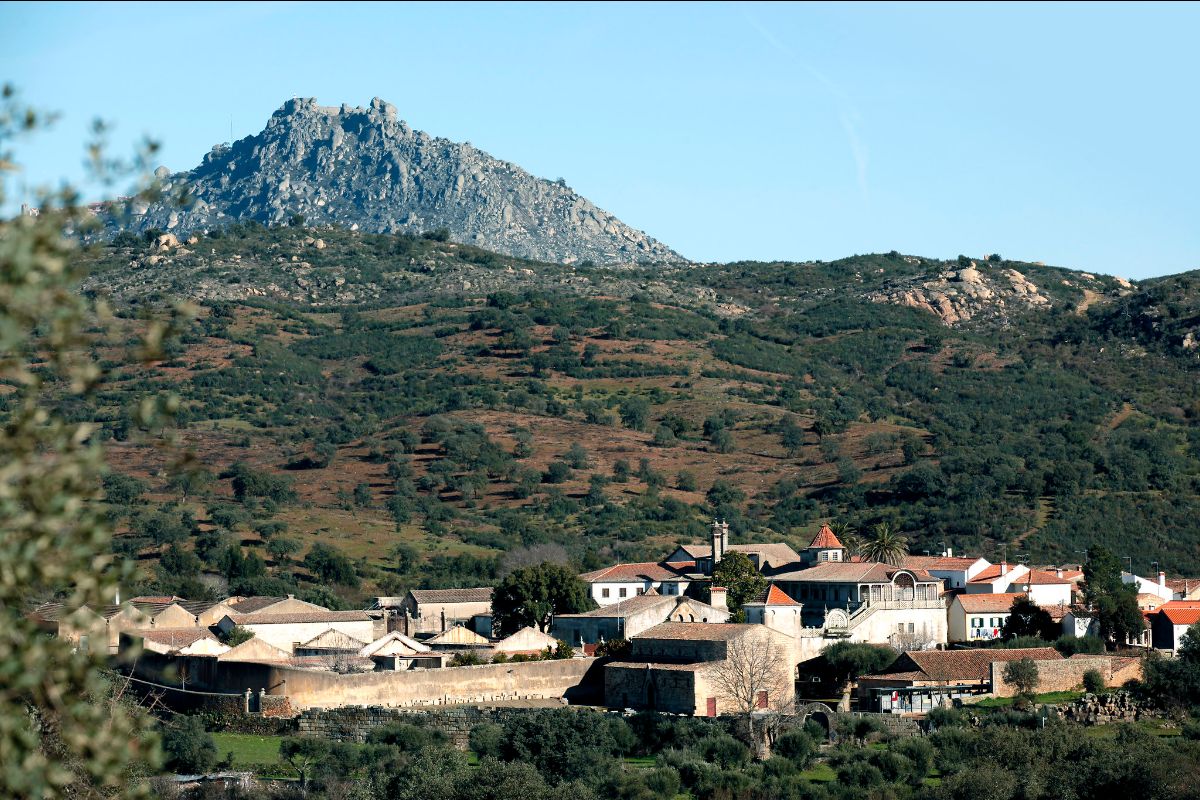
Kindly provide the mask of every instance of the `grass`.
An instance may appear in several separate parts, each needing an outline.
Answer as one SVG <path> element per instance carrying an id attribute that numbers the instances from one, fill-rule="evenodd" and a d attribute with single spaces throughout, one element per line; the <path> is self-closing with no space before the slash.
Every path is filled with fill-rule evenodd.
<path id="1" fill-rule="evenodd" d="M 1036 696 L 1035 703 L 1039 705 L 1057 705 L 1071 702 L 1081 697 L 1084 692 L 1070 691 L 1042 693 Z M 971 705 L 972 707 L 986 709 L 1007 708 L 1013 706 L 1015 698 L 1009 697 L 987 698 Z"/>
<path id="2" fill-rule="evenodd" d="M 219 754 L 223 757 L 227 753 L 233 752 L 235 766 L 246 764 L 267 764 L 282 763 L 279 754 L 279 747 L 283 737 L 221 732 L 212 734 Z"/>
<path id="3" fill-rule="evenodd" d="M 641 769 L 649 769 L 654 768 L 656 761 L 656 756 L 631 756 L 624 759 L 625 763 L 630 766 Z"/>
<path id="4" fill-rule="evenodd" d="M 836 780 L 836 774 L 832 767 L 824 763 L 818 763 L 801 772 L 800 775 L 810 781 L 817 782 L 832 782 Z"/>

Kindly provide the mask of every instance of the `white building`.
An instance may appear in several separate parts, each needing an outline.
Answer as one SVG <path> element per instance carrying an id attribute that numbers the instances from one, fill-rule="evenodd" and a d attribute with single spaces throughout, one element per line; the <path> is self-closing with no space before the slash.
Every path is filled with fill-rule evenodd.
<path id="1" fill-rule="evenodd" d="M 320 611 L 278 614 L 268 613 L 234 614 L 223 617 L 216 625 L 224 634 L 236 626 L 248 630 L 266 643 L 292 654 L 297 644 L 309 641 L 331 629 L 363 642 L 373 642 L 382 631 L 375 628 L 383 626 L 364 611 Z"/>
<path id="2" fill-rule="evenodd" d="M 907 556 L 901 565 L 910 569 L 922 570 L 942 580 L 945 590 L 965 589 L 968 583 L 992 565 L 984 558 L 970 558 L 947 556 Z"/>
<path id="3" fill-rule="evenodd" d="M 950 642 L 967 642 L 988 641 L 999 638 L 1005 623 L 1010 615 L 1013 602 L 1022 597 L 1024 593 L 976 593 L 957 595 L 951 602 L 947 613 L 948 619 L 948 634 Z"/>
<path id="4" fill-rule="evenodd" d="M 681 567 L 653 562 L 621 564 L 582 574 L 580 578 L 590 585 L 592 599 L 600 606 L 606 606 L 643 594 L 652 589 L 662 596 L 682 596 L 694 579 L 701 576 L 691 575 Z"/>
<path id="5" fill-rule="evenodd" d="M 1163 601 L 1167 601 L 1184 598 L 1178 597 L 1173 588 L 1168 585 L 1165 572 L 1159 571 L 1157 582 L 1128 572 L 1122 572 L 1122 582 L 1127 585 L 1132 584 L 1136 586 L 1138 594 L 1152 594 L 1160 597 Z"/>

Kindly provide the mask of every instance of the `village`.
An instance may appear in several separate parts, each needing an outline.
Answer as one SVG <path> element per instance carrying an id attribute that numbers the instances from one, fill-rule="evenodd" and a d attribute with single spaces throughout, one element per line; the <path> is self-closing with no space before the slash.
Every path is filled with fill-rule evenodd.
<path id="1" fill-rule="evenodd" d="M 1096 638 L 1099 622 L 1082 598 L 1083 569 L 1067 567 L 1040 568 L 951 554 L 905 556 L 895 565 L 853 557 L 827 524 L 800 553 L 785 543 L 730 544 L 728 525 L 714 520 L 707 545 L 682 545 L 659 562 L 621 564 L 581 574 L 596 609 L 554 615 L 546 631 L 530 625 L 501 638 L 493 636 L 492 587 L 411 590 L 404 597 L 379 597 L 363 611 L 332 610 L 292 597 L 230 597 L 220 601 L 192 601 L 177 597 L 139 597 L 65 616 L 59 603 L 44 603 L 29 613 L 42 629 L 92 652 L 108 653 L 115 668 L 169 704 L 192 709 L 215 702 L 273 718 L 347 707 L 415 709 L 455 706 L 497 707 L 572 704 L 628 711 L 644 710 L 703 717 L 794 709 L 820 699 L 842 711 L 920 718 L 931 709 L 1014 695 L 1020 689 L 1003 677 L 1006 663 L 1026 658 L 1038 666 L 1039 692 L 1069 691 L 1083 686 L 1085 673 L 1097 672 L 1109 688 L 1142 678 L 1140 653 L 1153 650 L 1172 656 L 1190 626 L 1200 620 L 1200 579 L 1120 574 L 1135 591 L 1143 625 L 1114 652 L 1077 652 L 1066 658 L 1049 638 L 1039 647 L 983 648 L 1004 636 L 1011 615 L 1023 607 L 1044 610 L 1062 638 Z M 899 656 L 884 672 L 838 676 L 824 657 L 831 645 L 885 645 Z M 746 559 L 767 587 L 734 612 L 712 575 L 729 559 Z"/>

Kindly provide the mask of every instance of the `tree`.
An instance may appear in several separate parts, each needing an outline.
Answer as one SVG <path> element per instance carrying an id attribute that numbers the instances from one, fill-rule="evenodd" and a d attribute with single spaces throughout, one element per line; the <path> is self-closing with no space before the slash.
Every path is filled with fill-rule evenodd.
<path id="1" fill-rule="evenodd" d="M 761 595 L 767 588 L 767 581 L 757 569 L 748 556 L 740 552 L 733 551 L 725 553 L 720 562 L 712 569 L 712 585 L 723 587 L 727 590 L 728 605 L 731 611 L 737 611 L 747 602 L 751 602 Z"/>
<path id="2" fill-rule="evenodd" d="M 863 538 L 858 534 L 856 530 L 849 522 L 843 521 L 835 521 L 828 524 L 831 530 L 845 548 L 847 557 L 857 555 L 861 555 L 864 542 Z"/>
<path id="3" fill-rule="evenodd" d="M 255 637 L 254 631 L 236 625 L 220 636 L 221 642 L 230 647 L 235 647 Z"/>
<path id="4" fill-rule="evenodd" d="M 1027 708 L 1036 700 L 1036 692 L 1039 682 L 1039 671 L 1036 663 L 1031 658 L 1024 658 L 1006 663 L 1003 672 L 1003 680 L 1018 691 L 1013 699 L 1018 707 Z"/>
<path id="5" fill-rule="evenodd" d="M 516 570 L 500 582 L 493 591 L 493 626 L 499 636 L 509 635 L 524 627 L 534 626 L 543 631 L 547 630 L 552 617 L 556 614 L 584 612 L 594 607 L 588 587 L 575 572 L 563 566 L 549 562 Z"/>
<path id="6" fill-rule="evenodd" d="M 867 560 L 899 566 L 908 554 L 908 539 L 894 531 L 890 523 L 880 522 L 873 527 L 871 537 L 864 542 L 861 548 L 861 553 Z"/>
<path id="7" fill-rule="evenodd" d="M 358 585 L 359 579 L 353 564 L 349 559 L 331 546 L 319 542 L 312 547 L 301 563 L 310 572 L 325 582 L 354 587 Z"/>
<path id="8" fill-rule="evenodd" d="M 622 401 L 619 406 L 619 416 L 626 427 L 637 430 L 643 430 L 648 419 L 650 408 L 649 402 L 644 397 L 631 397 Z"/>
<path id="9" fill-rule="evenodd" d="M 1056 641 L 1061 632 L 1061 626 L 1055 623 L 1048 611 L 1040 607 L 1026 596 L 1015 598 L 1010 608 L 1010 614 L 1003 627 L 1002 634 L 1004 639 L 1011 639 L 1022 636 L 1035 637 L 1048 641 Z"/>
<path id="10" fill-rule="evenodd" d="M 218 751 L 212 735 L 206 731 L 202 720 L 198 717 L 182 714 L 178 714 L 162 728 L 162 746 L 167 759 L 166 766 L 178 773 L 200 774 L 209 772 L 218 761 Z"/>
<path id="11" fill-rule="evenodd" d="M 80 619 L 83 606 L 98 607 L 110 602 L 122 578 L 131 576 L 111 556 L 111 529 L 100 499 L 105 456 L 96 426 L 63 416 L 64 405 L 95 403 L 93 394 L 105 373 L 90 355 L 85 335 L 89 327 L 106 323 L 101 308 L 77 288 L 83 277 L 76 243 L 63 237 L 63 230 L 82 230 L 90 218 L 71 188 L 39 197 L 40 214 L 0 222 L 0 379 L 7 385 L 0 431 L 0 647 L 0 796 L 13 798 L 85 795 L 131 796 L 139 791 L 128 774 L 140 762 L 157 760 L 157 746 L 148 720 L 121 703 L 100 702 L 111 690 L 104 653 L 90 652 L 67 639 L 44 636 L 25 612 L 27 600 L 66 593 L 62 617 Z M 0 207 L 8 201 L 8 176 L 16 171 L 16 159 L 9 146 L 17 137 L 43 126 L 43 115 L 19 103 L 11 86 L 3 87 L 0 102 Z M 138 409 L 138 423 L 158 423 L 178 402 L 169 395 L 148 398 Z M 155 322 L 145 331 L 143 354 L 158 355 L 171 326 Z M 109 161 L 103 150 L 104 127 L 98 123 L 91 163 L 107 177 Z"/>
<path id="12" fill-rule="evenodd" d="M 1106 687 L 1106 682 L 1101 672 L 1095 669 L 1089 669 L 1084 672 L 1082 678 L 1083 687 L 1087 693 L 1098 694 L 1103 693 Z"/>
<path id="13" fill-rule="evenodd" d="M 306 737 L 287 737 L 280 742 L 280 757 L 286 762 L 297 772 L 301 789 L 305 790 L 314 768 L 330 756 L 331 744 L 323 738 Z"/>
<path id="14" fill-rule="evenodd" d="M 822 655 L 830 669 L 838 678 L 840 684 L 843 688 L 843 705 L 848 706 L 851 686 L 858 676 L 883 671 L 895 661 L 897 654 L 889 647 L 858 642 L 840 641 L 823 648 Z"/>
<path id="15" fill-rule="evenodd" d="M 751 744 L 756 753 L 760 750 L 754 728 L 753 711 L 777 706 L 785 695 L 793 670 L 787 650 L 779 645 L 770 629 L 765 628 L 726 641 L 725 660 L 714 662 L 710 670 L 710 682 L 719 695 L 739 713 L 746 716 Z"/>
<path id="16" fill-rule="evenodd" d="M 1120 559 L 1104 547 L 1091 547 L 1088 552 L 1088 559 L 1084 566 L 1084 599 L 1095 615 L 1099 625 L 1101 638 L 1121 646 L 1142 633 L 1145 621 L 1137 605 L 1136 586 L 1123 583 Z"/>

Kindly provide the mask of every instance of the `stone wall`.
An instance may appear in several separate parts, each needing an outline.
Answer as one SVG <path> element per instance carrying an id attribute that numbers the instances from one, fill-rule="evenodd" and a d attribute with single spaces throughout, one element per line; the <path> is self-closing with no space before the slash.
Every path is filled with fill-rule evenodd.
<path id="1" fill-rule="evenodd" d="M 274 667 L 271 672 L 268 691 L 289 697 L 294 708 L 301 711 L 310 708 L 333 708 L 352 705 L 374 705 L 408 707 L 459 704 L 484 704 L 516 701 L 565 699 L 582 702 L 594 699 L 602 692 L 601 666 L 593 659 L 565 659 L 561 660 L 394 672 L 378 672 L 343 675 L 327 672 Z"/>
<path id="2" fill-rule="evenodd" d="M 1063 713 L 1064 719 L 1086 725 L 1099 725 L 1115 722 L 1135 721 L 1145 717 L 1154 717 L 1159 716 L 1157 711 L 1140 703 L 1127 692 L 1116 692 L 1106 695 L 1087 694 L 1067 707 Z"/>
<path id="3" fill-rule="evenodd" d="M 1089 670 L 1096 670 L 1103 676 L 1107 686 L 1119 686 L 1132 679 L 1140 679 L 1142 675 L 1140 659 L 1135 659 L 1097 655 L 1093 656 L 1080 656 L 1059 660 L 1038 660 L 1034 662 L 1038 668 L 1039 681 L 1037 691 L 1041 693 L 1076 690 L 1082 686 L 1084 673 Z M 991 665 L 991 682 L 994 696 L 1009 697 L 1016 694 L 1016 689 L 1004 681 L 1003 674 L 1006 663 L 996 662 Z"/>

